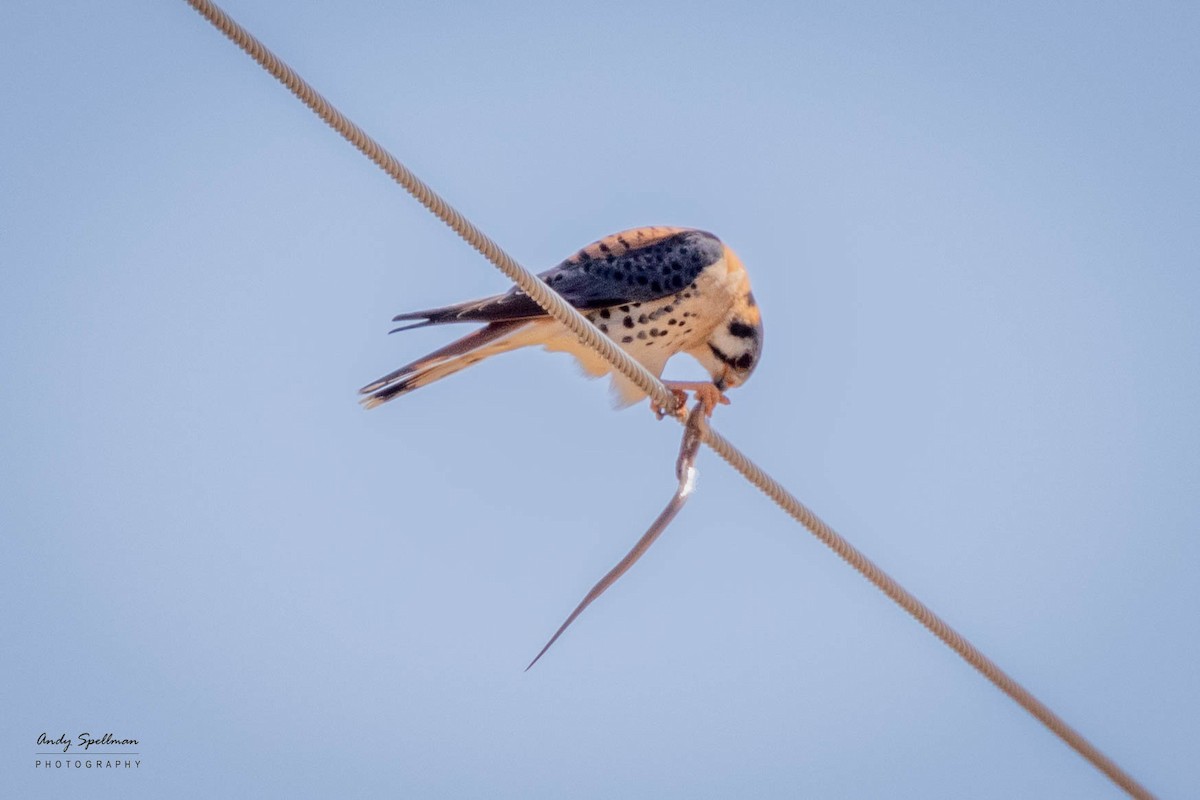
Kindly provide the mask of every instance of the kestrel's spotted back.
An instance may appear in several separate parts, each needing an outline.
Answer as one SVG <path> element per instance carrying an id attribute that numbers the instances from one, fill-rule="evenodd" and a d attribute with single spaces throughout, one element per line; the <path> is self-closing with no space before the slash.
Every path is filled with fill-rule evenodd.
<path id="1" fill-rule="evenodd" d="M 667 383 L 673 390 L 694 389 L 703 397 L 707 389 L 709 407 L 727 389 L 744 384 L 758 363 L 763 335 L 761 319 L 744 266 L 733 251 L 712 234 L 689 228 L 645 227 L 612 235 L 589 245 L 540 277 L 655 376 L 660 376 L 669 357 L 683 351 L 697 359 L 711 375 L 713 384 Z M 528 295 L 516 288 L 504 294 L 436 309 L 397 315 L 395 321 L 420 320 L 397 330 L 456 322 L 483 322 L 487 325 L 361 388 L 364 406 L 369 409 L 500 353 L 533 344 L 575 355 L 587 373 L 597 377 L 612 372 L 611 365 L 542 310 Z M 633 404 L 646 395 L 621 374 L 613 374 L 613 384 L 622 405 Z"/>

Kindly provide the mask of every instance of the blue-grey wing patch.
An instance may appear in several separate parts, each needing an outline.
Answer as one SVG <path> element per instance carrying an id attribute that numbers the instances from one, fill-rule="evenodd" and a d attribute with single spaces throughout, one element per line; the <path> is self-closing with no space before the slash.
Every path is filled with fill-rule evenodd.
<path id="1" fill-rule="evenodd" d="M 647 227 L 614 234 L 589 245 L 554 268 L 538 275 L 577 309 L 589 310 L 636 302 L 647 302 L 671 295 L 688 287 L 704 269 L 719 260 L 723 254 L 723 246 L 717 237 L 704 231 L 683 228 Z M 504 294 L 447 307 L 397 315 L 393 321 L 420 320 L 397 330 L 454 322 L 501 322 L 542 317 L 546 313 L 523 291 L 515 288 Z"/>
<path id="2" fill-rule="evenodd" d="M 648 302 L 671 295 L 688 287 L 704 269 L 719 260 L 724 253 L 720 240 L 708 232 L 690 229 L 644 228 L 609 236 L 587 247 L 540 277 L 576 307 L 587 310 L 634 302 Z"/>

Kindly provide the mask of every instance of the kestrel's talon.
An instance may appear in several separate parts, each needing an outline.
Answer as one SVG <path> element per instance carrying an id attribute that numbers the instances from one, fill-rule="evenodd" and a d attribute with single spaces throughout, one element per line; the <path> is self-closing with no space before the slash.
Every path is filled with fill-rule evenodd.
<path id="1" fill-rule="evenodd" d="M 696 396 L 698 400 L 703 406 L 705 417 L 711 418 L 717 404 L 729 404 L 729 400 L 715 385 L 707 384 L 697 388 L 696 392 Z"/>
<path id="2" fill-rule="evenodd" d="M 660 422 L 669 413 L 681 420 L 685 420 L 687 413 L 686 407 L 688 400 L 688 393 L 682 389 L 674 387 L 670 381 L 666 383 L 668 389 L 673 395 L 676 401 L 674 411 L 670 412 L 656 401 L 652 398 L 650 401 L 652 411 Z"/>
<path id="3" fill-rule="evenodd" d="M 717 405 L 729 405 L 731 400 L 713 383 L 700 382 L 666 381 L 667 387 L 681 399 L 679 417 L 684 418 L 687 396 L 685 391 L 691 391 L 695 393 L 696 398 L 703 407 L 705 416 L 711 418 Z"/>

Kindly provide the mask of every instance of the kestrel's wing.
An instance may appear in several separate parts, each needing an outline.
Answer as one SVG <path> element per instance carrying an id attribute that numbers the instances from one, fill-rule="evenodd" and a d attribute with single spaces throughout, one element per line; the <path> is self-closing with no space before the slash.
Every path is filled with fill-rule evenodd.
<path id="1" fill-rule="evenodd" d="M 540 274 L 540 278 L 581 311 L 639 302 L 649 302 L 681 291 L 693 282 L 703 270 L 723 257 L 723 246 L 718 238 L 704 231 L 684 228 L 646 227 L 614 234 L 589 245 L 554 268 Z M 393 321 L 420 320 L 397 330 L 455 322 L 504 322 L 545 317 L 545 312 L 523 291 L 514 288 L 505 294 L 446 307 L 397 315 Z"/>
<path id="2" fill-rule="evenodd" d="M 636 229 L 609 236 L 586 247 L 555 268 L 538 276 L 579 309 L 594 309 L 657 300 L 683 290 L 697 278 L 703 270 L 723 257 L 724 249 L 719 239 L 707 232 L 691 229 L 653 227 Z"/>

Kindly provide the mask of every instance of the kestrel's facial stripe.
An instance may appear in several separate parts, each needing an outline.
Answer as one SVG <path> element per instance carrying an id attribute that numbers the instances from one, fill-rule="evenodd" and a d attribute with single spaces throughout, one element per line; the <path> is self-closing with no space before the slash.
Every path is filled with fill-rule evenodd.
<path id="1" fill-rule="evenodd" d="M 710 342 L 708 346 L 710 350 L 717 359 L 733 368 L 743 370 L 748 369 L 753 363 L 753 357 L 748 351 L 735 358 L 729 356 L 716 346 Z"/>

